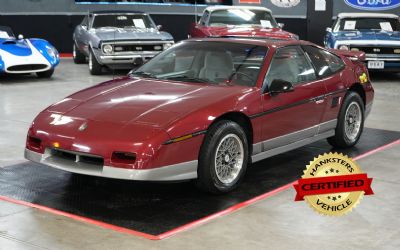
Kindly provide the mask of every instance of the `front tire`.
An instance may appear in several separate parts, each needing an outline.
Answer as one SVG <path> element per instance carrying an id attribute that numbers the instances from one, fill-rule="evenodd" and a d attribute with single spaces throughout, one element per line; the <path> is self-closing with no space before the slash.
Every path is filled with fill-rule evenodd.
<path id="1" fill-rule="evenodd" d="M 98 63 L 98 62 L 92 50 L 90 50 L 89 55 L 89 70 L 92 76 L 93 75 L 100 75 L 102 72 L 102 65 Z"/>
<path id="2" fill-rule="evenodd" d="M 54 68 L 48 70 L 47 71 L 37 72 L 36 71 L 36 75 L 39 77 L 37 78 L 48 78 L 52 77 L 52 76 L 54 72 Z"/>
<path id="3" fill-rule="evenodd" d="M 233 121 L 225 120 L 221 120 L 212 126 L 209 130 L 205 138 L 200 150 L 198 170 L 198 178 L 195 182 L 197 187 L 204 191 L 216 194 L 220 194 L 229 192 L 235 189 L 239 185 L 245 174 L 248 162 L 249 154 L 247 137 L 242 127 Z"/>
<path id="4" fill-rule="evenodd" d="M 73 60 L 75 64 L 81 64 L 86 62 L 86 57 L 77 47 L 74 41 L 73 48 Z"/>
<path id="5" fill-rule="evenodd" d="M 340 111 L 337 126 L 333 137 L 328 138 L 328 142 L 334 147 L 339 148 L 348 148 L 353 146 L 357 143 L 361 136 L 364 126 L 364 111 L 365 113 L 364 103 L 360 96 L 355 92 L 349 92 L 345 97 Z"/>

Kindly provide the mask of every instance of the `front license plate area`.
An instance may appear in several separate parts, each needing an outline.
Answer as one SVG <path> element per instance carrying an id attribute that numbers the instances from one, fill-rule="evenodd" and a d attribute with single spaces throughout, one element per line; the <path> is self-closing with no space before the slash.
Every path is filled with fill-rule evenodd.
<path id="1" fill-rule="evenodd" d="M 371 69 L 384 69 L 384 61 L 368 61 L 368 68 Z"/>

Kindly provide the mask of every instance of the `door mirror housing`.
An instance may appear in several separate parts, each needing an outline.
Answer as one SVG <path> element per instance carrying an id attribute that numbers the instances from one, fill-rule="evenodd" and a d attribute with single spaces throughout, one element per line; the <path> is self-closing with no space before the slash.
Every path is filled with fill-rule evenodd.
<path id="1" fill-rule="evenodd" d="M 25 38 L 24 37 L 22 34 L 19 34 L 17 38 L 19 39 L 17 40 L 21 40 Z"/>
<path id="2" fill-rule="evenodd" d="M 281 79 L 274 79 L 271 83 L 270 87 L 269 88 L 269 92 L 272 96 L 276 95 L 280 93 L 285 93 L 294 91 L 294 88 L 292 83 Z"/>
<path id="3" fill-rule="evenodd" d="M 332 28 L 329 27 L 327 28 L 326 29 L 327 32 L 332 32 Z"/>
<path id="4" fill-rule="evenodd" d="M 88 30 L 87 25 L 81 25 L 81 27 L 85 30 L 87 30 L 87 28 Z"/>
<path id="5" fill-rule="evenodd" d="M 278 27 L 282 29 L 284 28 L 285 24 L 283 23 L 278 23 Z"/>
<path id="6" fill-rule="evenodd" d="M 158 25 L 156 26 L 158 30 L 161 30 L 163 26 L 162 25 Z"/>

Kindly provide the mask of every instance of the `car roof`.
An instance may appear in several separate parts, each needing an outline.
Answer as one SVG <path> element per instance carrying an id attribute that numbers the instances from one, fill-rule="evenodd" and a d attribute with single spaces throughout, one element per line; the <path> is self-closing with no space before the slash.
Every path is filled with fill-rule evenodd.
<path id="1" fill-rule="evenodd" d="M 135 10 L 128 10 L 130 11 L 126 10 L 101 10 L 99 11 L 93 11 L 89 13 L 91 14 L 95 14 L 93 15 L 100 14 L 144 14 L 144 12 Z"/>
<path id="2" fill-rule="evenodd" d="M 339 15 L 338 13 L 338 18 L 374 18 L 399 18 L 399 16 L 394 14 L 382 13 L 340 13 Z"/>
<path id="3" fill-rule="evenodd" d="M 210 6 L 206 8 L 205 11 L 207 10 L 211 12 L 216 10 L 220 10 L 237 9 L 246 9 L 257 10 L 261 10 L 266 11 L 271 13 L 272 11 L 269 9 L 264 7 L 256 6 Z"/>
<path id="4" fill-rule="evenodd" d="M 266 39 L 258 38 L 240 38 L 237 37 L 233 38 L 194 38 L 187 40 L 183 41 L 186 42 L 201 41 L 208 42 L 217 42 L 238 43 L 256 45 L 260 46 L 271 47 L 282 47 L 290 45 L 313 45 L 313 43 L 307 41 L 299 40 L 282 40 L 272 39 L 264 38 Z"/>

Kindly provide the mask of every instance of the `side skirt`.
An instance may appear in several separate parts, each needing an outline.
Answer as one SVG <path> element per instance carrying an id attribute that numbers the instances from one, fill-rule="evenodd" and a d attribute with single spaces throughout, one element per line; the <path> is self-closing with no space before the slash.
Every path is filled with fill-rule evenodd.
<path id="1" fill-rule="evenodd" d="M 334 135 L 336 130 L 332 129 L 312 137 L 301 140 L 284 146 L 279 147 L 259 153 L 252 156 L 252 161 L 255 162 L 262 160 L 266 158 L 270 157 L 301 147 L 312 143 L 320 140 L 328 138 Z"/>

